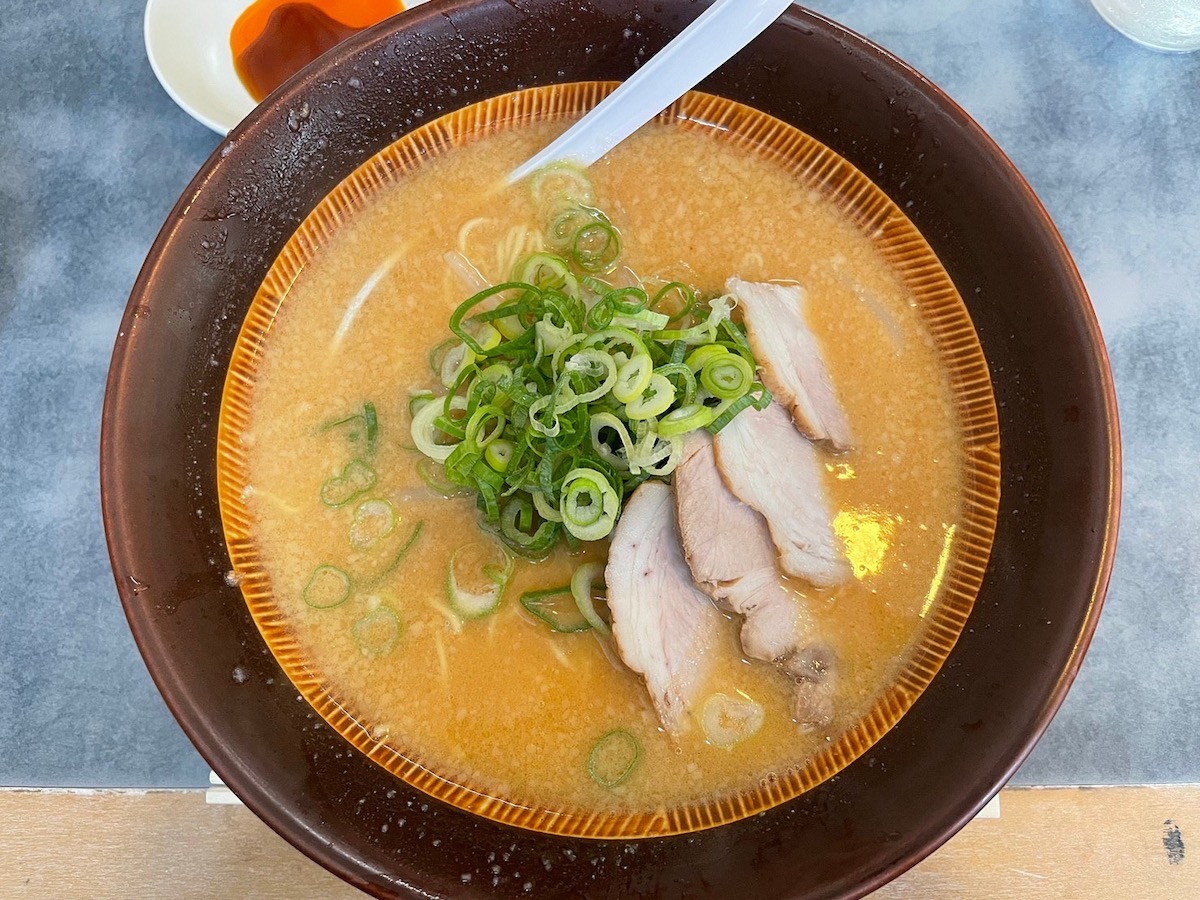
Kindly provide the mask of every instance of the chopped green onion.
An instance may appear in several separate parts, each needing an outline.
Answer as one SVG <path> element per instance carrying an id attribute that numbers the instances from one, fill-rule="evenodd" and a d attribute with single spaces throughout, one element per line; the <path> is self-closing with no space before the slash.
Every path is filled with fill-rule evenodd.
<path id="1" fill-rule="evenodd" d="M 531 177 L 530 188 L 535 203 L 542 207 L 569 204 L 591 204 L 594 200 L 594 190 L 590 180 L 581 168 L 569 162 L 558 162 L 541 169 Z"/>
<path id="2" fill-rule="evenodd" d="M 685 365 L 695 374 L 699 374 L 706 365 L 711 362 L 729 355 L 729 349 L 719 344 L 707 344 L 699 347 L 686 356 Z"/>
<path id="3" fill-rule="evenodd" d="M 324 483 L 320 492 L 320 498 L 325 505 L 334 508 L 345 506 L 369 490 L 375 485 L 377 478 L 375 470 L 363 460 L 355 459 L 348 463 L 339 475 L 333 476 Z"/>
<path id="4" fill-rule="evenodd" d="M 578 633 L 590 630 L 592 626 L 583 616 L 575 602 L 570 586 L 561 587 L 523 593 L 519 602 L 529 613 L 550 626 L 552 630 L 558 633 Z"/>
<path id="5" fill-rule="evenodd" d="M 663 374 L 653 373 L 646 388 L 641 394 L 625 404 L 626 417 L 634 421 L 654 418 L 667 411 L 673 403 L 677 394 L 676 389 Z"/>
<path id="6" fill-rule="evenodd" d="M 368 401 L 363 404 L 362 411 L 325 424 L 319 430 L 323 432 L 348 425 L 354 425 L 348 436 L 350 443 L 356 443 L 364 439 L 367 446 L 366 452 L 368 456 L 373 455 L 377 448 L 379 429 L 378 417 L 375 405 Z M 361 423 L 362 427 L 361 431 L 356 427 Z"/>
<path id="7" fill-rule="evenodd" d="M 562 516 L 558 509 L 556 504 L 551 502 L 545 493 L 539 490 L 534 490 L 531 495 L 534 507 L 539 515 L 544 519 L 550 522 L 562 522 Z"/>
<path id="8" fill-rule="evenodd" d="M 619 469 L 629 470 L 634 443 L 624 422 L 612 413 L 604 412 L 592 415 L 590 419 L 590 434 L 593 450 L 605 461 Z M 615 451 L 602 437 L 606 430 L 611 430 L 617 438 L 621 446 Z"/>
<path id="9" fill-rule="evenodd" d="M 500 473 L 504 473 L 508 468 L 511 462 L 516 445 L 512 441 L 500 439 L 491 441 L 484 450 L 484 459 L 491 468 Z"/>
<path id="10" fill-rule="evenodd" d="M 438 418 L 444 418 L 447 404 L 443 402 L 431 402 L 422 407 L 413 418 L 411 426 L 411 435 L 414 443 L 420 451 L 428 457 L 439 462 L 445 462 L 454 449 L 456 445 L 438 443 L 437 436 L 444 433 L 438 426 Z M 454 411 L 464 411 L 468 408 L 466 398 L 456 395 L 449 398 L 449 410 Z"/>
<path id="11" fill-rule="evenodd" d="M 502 434 L 507 423 L 503 410 L 493 404 L 477 408 L 466 424 L 464 441 L 480 449 L 485 448 Z"/>
<path id="12" fill-rule="evenodd" d="M 686 365 L 681 362 L 661 365 L 655 369 L 655 374 L 663 376 L 675 387 L 679 406 L 689 406 L 695 401 L 697 390 L 697 384 L 696 377 Z"/>
<path id="13" fill-rule="evenodd" d="M 661 288 L 650 303 L 649 308 L 661 311 L 660 306 L 666 306 L 669 313 L 668 324 L 682 319 L 689 315 L 696 301 L 696 292 L 690 287 L 680 282 L 671 282 Z M 669 301 L 672 294 L 678 294 L 678 299 L 673 308 Z"/>
<path id="14" fill-rule="evenodd" d="M 419 410 L 433 400 L 435 396 L 433 392 L 429 390 L 418 390 L 410 392 L 409 407 L 410 418 L 415 416 Z"/>
<path id="15" fill-rule="evenodd" d="M 603 474 L 592 468 L 580 467 L 570 471 L 563 482 L 559 510 L 566 530 L 581 541 L 596 541 L 608 536 L 611 532 L 620 509 L 620 500 L 617 493 Z"/>
<path id="16" fill-rule="evenodd" d="M 510 280 L 484 288 L 460 304 L 449 317 L 450 338 L 430 355 L 430 364 L 447 389 L 439 398 L 417 393 L 411 402 L 413 444 L 427 459 L 419 470 L 426 483 L 447 496 L 461 489 L 473 493 L 485 525 L 512 553 L 542 560 L 562 538 L 571 547 L 608 536 L 619 514 L 622 500 L 649 478 L 668 478 L 681 461 L 685 435 L 701 427 L 716 432 L 744 409 L 770 402 L 770 394 L 754 379 L 755 359 L 742 326 L 732 321 L 733 297 L 699 297 L 695 289 L 680 282 L 666 283 L 653 292 L 620 259 L 623 238 L 609 216 L 594 206 L 593 187 L 585 174 L 569 166 L 553 168 L 532 181 L 536 205 L 547 223 L 545 247 L 514 262 Z"/>
<path id="17" fill-rule="evenodd" d="M 430 458 L 422 457 L 418 462 L 416 468 L 419 476 L 425 484 L 437 493 L 447 498 L 461 495 L 468 492 L 468 488 L 450 481 L 445 475 L 444 466 Z"/>
<path id="18" fill-rule="evenodd" d="M 596 783 L 605 788 L 614 788 L 625 782 L 632 774 L 642 755 L 641 745 L 632 734 L 622 729 L 618 729 L 605 734 L 594 746 L 588 758 L 587 769 L 590 776 Z"/>
<path id="19" fill-rule="evenodd" d="M 339 606 L 349 599 L 352 589 L 350 576 L 343 570 L 333 565 L 320 565 L 314 571 L 302 592 L 302 598 L 307 605 L 315 609 L 327 610 Z"/>
<path id="20" fill-rule="evenodd" d="M 547 253 L 535 253 L 519 263 L 514 271 L 514 281 L 530 284 L 543 290 L 555 290 L 577 296 L 579 292 L 579 283 L 566 261 L 560 257 Z"/>
<path id="21" fill-rule="evenodd" d="M 429 367 L 435 376 L 440 378 L 441 376 L 446 355 L 457 343 L 452 337 L 444 340 L 431 349 L 428 355 L 427 359 Z"/>
<path id="22" fill-rule="evenodd" d="M 771 402 L 772 394 L 760 385 L 756 383 L 753 389 L 759 392 L 759 397 L 755 397 L 752 391 L 733 401 L 727 401 L 717 408 L 715 420 L 707 427 L 711 433 L 716 434 L 728 424 L 739 413 L 752 406 L 759 410 L 764 409 Z M 764 402 L 760 407 L 759 402 Z"/>
<path id="23" fill-rule="evenodd" d="M 641 330 L 652 331 L 665 328 L 669 323 L 669 316 L 665 314 L 646 309 L 642 309 L 635 312 L 616 315 L 611 320 L 613 324 Z"/>
<path id="24" fill-rule="evenodd" d="M 414 527 L 408 538 L 388 564 L 374 576 L 360 581 L 359 586 L 365 589 L 370 589 L 381 584 L 398 569 L 405 558 L 419 539 L 424 530 L 425 522 L 420 520 Z"/>
<path id="25" fill-rule="evenodd" d="M 613 397 L 621 403 L 630 403 L 640 396 L 649 388 L 653 373 L 653 361 L 648 354 L 638 354 L 625 363 L 619 368 L 616 381 L 612 389 Z"/>
<path id="26" fill-rule="evenodd" d="M 561 526 L 556 522 L 544 520 L 534 529 L 532 501 L 519 496 L 511 499 L 502 510 L 499 521 L 499 536 L 510 549 L 527 558 L 535 560 L 545 558 L 553 548 L 560 534 Z"/>
<path id="27" fill-rule="evenodd" d="M 395 510 L 391 503 L 385 499 L 369 499 L 361 503 L 355 510 L 349 533 L 350 544 L 357 549 L 368 549 L 389 535 L 396 528 L 397 520 Z"/>
<path id="28" fill-rule="evenodd" d="M 368 452 L 374 454 L 377 444 L 379 429 L 377 411 L 375 405 L 368 401 L 363 404 L 363 416 L 365 424 L 366 439 L 368 446 Z"/>
<path id="29" fill-rule="evenodd" d="M 575 234 L 572 245 L 572 255 L 575 262 L 586 272 L 597 273 L 608 271 L 614 266 L 621 253 L 622 245 L 620 234 L 610 222 L 591 222 L 580 228 Z"/>
<path id="30" fill-rule="evenodd" d="M 734 400 L 746 394 L 752 387 L 755 381 L 754 371 L 750 363 L 738 355 L 726 352 L 723 356 L 716 357 L 706 362 L 700 374 L 701 384 L 713 395 L 723 400 Z"/>
<path id="31" fill-rule="evenodd" d="M 611 391 L 618 379 L 617 366 L 610 353 L 597 349 L 585 349 L 573 354 L 567 359 L 563 367 L 566 375 L 580 379 L 588 379 L 599 382 L 598 386 L 580 393 L 573 393 L 574 405 L 589 403 L 601 398 Z"/>
<path id="32" fill-rule="evenodd" d="M 578 203 L 565 208 L 552 220 L 546 233 L 546 242 L 551 249 L 560 253 L 572 250 L 579 232 L 590 224 L 610 222 L 606 214 L 586 203 Z"/>
<path id="33" fill-rule="evenodd" d="M 609 624 L 595 611 L 594 586 L 597 582 L 604 584 L 604 564 L 596 562 L 580 565 L 573 574 L 571 582 L 571 593 L 581 615 L 593 629 L 605 636 L 611 635 Z"/>
<path id="34" fill-rule="evenodd" d="M 715 418 L 714 412 L 701 404 L 695 404 L 675 409 L 658 420 L 658 433 L 660 437 L 667 438 L 688 433 L 692 431 L 707 427 Z"/>
<path id="35" fill-rule="evenodd" d="M 514 569 L 514 561 L 504 548 L 490 541 L 477 541 L 459 548 L 452 554 L 448 568 L 447 587 L 451 606 L 463 619 L 477 619 L 490 614 L 498 608 L 505 589 Z M 499 564 L 491 559 L 499 555 Z"/>
<path id="36" fill-rule="evenodd" d="M 441 367 L 438 376 L 442 384 L 448 388 L 454 385 L 463 372 L 476 361 L 476 356 L 464 342 L 447 350 L 442 359 Z"/>
<path id="37" fill-rule="evenodd" d="M 354 624 L 350 630 L 364 656 L 382 656 L 391 652 L 399 641 L 401 630 L 400 618 L 390 607 L 381 605 Z"/>

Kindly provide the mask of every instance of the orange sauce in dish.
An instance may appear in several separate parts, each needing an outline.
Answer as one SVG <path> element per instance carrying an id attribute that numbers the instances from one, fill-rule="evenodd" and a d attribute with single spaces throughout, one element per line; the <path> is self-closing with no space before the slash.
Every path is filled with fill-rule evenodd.
<path id="1" fill-rule="evenodd" d="M 231 47 L 238 76 L 256 101 L 260 102 L 300 69 L 351 35 L 404 10 L 402 0 L 255 0 L 238 19 L 231 32 Z"/>

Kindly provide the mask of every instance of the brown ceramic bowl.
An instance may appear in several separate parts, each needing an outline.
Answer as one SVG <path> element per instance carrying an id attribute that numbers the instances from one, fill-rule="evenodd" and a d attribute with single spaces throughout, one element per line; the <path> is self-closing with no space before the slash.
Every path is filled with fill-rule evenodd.
<path id="1" fill-rule="evenodd" d="M 955 104 L 903 63 L 835 24 L 795 8 L 701 88 L 789 121 L 849 159 L 905 210 L 937 253 L 967 304 L 994 377 L 1003 452 L 1001 511 L 990 563 L 967 627 L 941 671 L 904 718 L 859 760 L 799 798 L 754 817 L 695 834 L 638 841 L 587 841 L 517 830 L 448 806 L 413 789 L 352 748 L 300 699 L 264 642 L 237 587 L 229 586 L 215 475 L 217 419 L 225 373 L 244 315 L 271 263 L 305 216 L 362 162 L 412 128 L 474 102 L 534 84 L 624 78 L 707 5 L 694 2 L 441 0 L 353 38 L 284 87 L 223 142 L 172 212 L 134 288 L 115 350 L 104 414 L 101 471 L 105 518 L 115 575 L 137 643 L 173 712 L 212 767 L 261 818 L 310 856 L 350 882 L 380 896 L 862 896 L 923 858 L 969 820 L 1024 759 L 1062 701 L 1094 629 L 1112 560 L 1119 494 L 1119 450 L 1114 393 L 1099 331 L 1078 274 L 1044 209 L 1005 156 Z"/>

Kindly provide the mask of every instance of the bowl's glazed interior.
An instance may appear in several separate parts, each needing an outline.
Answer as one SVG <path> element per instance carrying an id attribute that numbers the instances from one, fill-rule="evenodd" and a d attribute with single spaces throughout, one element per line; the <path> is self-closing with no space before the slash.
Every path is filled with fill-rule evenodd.
<path id="1" fill-rule="evenodd" d="M 575 120 L 610 94 L 617 83 L 583 82 L 522 90 L 472 105 L 412 131 L 371 158 L 326 196 L 285 245 L 253 300 L 233 352 L 223 394 L 217 441 L 217 481 L 222 521 L 235 577 L 268 646 L 300 693 L 346 741 L 413 786 L 451 804 L 501 822 L 535 830 L 580 837 L 647 837 L 683 833 L 736 821 L 786 801 L 832 776 L 857 758 L 900 719 L 940 669 L 967 621 L 985 571 L 998 513 L 999 427 L 987 364 L 961 296 L 920 233 L 894 203 L 859 170 L 792 126 L 744 105 L 700 92 L 691 92 L 658 115 L 657 122 L 739 148 L 743 154 L 771 159 L 802 189 L 826 196 L 904 286 L 948 377 L 950 403 L 962 436 L 959 460 L 963 477 L 960 520 L 948 531 L 919 621 L 916 641 L 865 712 L 810 755 L 737 792 L 716 791 L 700 802 L 665 805 L 637 803 L 606 809 L 565 807 L 536 794 L 503 792 L 488 786 L 484 773 L 453 775 L 446 759 L 415 753 L 407 739 L 362 713 L 363 698 L 336 691 L 335 680 L 304 647 L 282 595 L 287 593 L 263 558 L 257 523 L 249 498 L 255 489 L 245 437 L 251 428 L 254 393 L 279 316 L 302 299 L 291 299 L 295 283 L 367 204 L 408 181 L 430 161 L 489 136 L 541 122 Z"/>
<path id="2" fill-rule="evenodd" d="M 645 7 L 625 0 L 515 4 L 499 0 L 450 0 L 421 8 L 351 40 L 286 86 L 222 144 L 173 211 L 134 290 L 115 351 L 103 426 L 102 488 L 114 570 L 136 639 L 169 705 L 217 773 L 269 824 L 316 860 L 376 894 L 618 896 L 662 893 L 728 896 L 840 896 L 864 894 L 930 852 L 980 808 L 1027 754 L 1064 697 L 1094 628 L 1114 542 L 1119 462 L 1114 398 L 1098 330 L 1074 265 L 1033 193 L 986 135 L 935 88 L 897 60 L 830 22 L 794 9 L 701 88 L 787 120 L 847 158 L 904 209 L 941 260 L 967 304 L 994 377 L 1003 455 L 1000 517 L 990 564 L 966 630 L 945 665 L 909 713 L 860 760 L 799 798 L 757 816 L 697 834 L 637 842 L 591 841 L 522 832 L 440 803 L 403 783 L 354 750 L 299 698 L 264 643 L 228 570 L 215 486 L 217 414 L 225 373 L 245 312 L 272 262 L 305 216 L 351 171 L 406 131 L 471 103 L 529 85 L 623 78 L 700 12 L 706 4 L 672 0 Z"/>

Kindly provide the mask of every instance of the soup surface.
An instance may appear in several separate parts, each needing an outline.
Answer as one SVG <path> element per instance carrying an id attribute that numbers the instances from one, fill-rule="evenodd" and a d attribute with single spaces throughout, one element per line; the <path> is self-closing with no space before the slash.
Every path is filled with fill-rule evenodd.
<path id="1" fill-rule="evenodd" d="M 810 759 L 854 726 L 898 676 L 936 605 L 961 512 L 966 453 L 948 378 L 917 302 L 869 239 L 828 197 L 786 172 L 779 161 L 696 130 L 660 123 L 646 128 L 590 171 L 598 198 L 625 238 L 623 261 L 641 276 L 683 281 L 717 295 L 728 278 L 798 280 L 809 292 L 809 317 L 858 440 L 855 451 L 823 458 L 836 527 L 856 576 L 838 589 L 818 590 L 795 581 L 841 661 L 835 720 L 826 728 L 800 727 L 790 717 L 790 683 L 767 664 L 744 659 L 731 617 L 707 692 L 750 697 L 766 711 L 760 731 L 729 749 L 709 743 L 698 723 L 676 740 L 662 730 L 639 677 L 617 666 L 595 633 L 555 634 L 516 602 L 523 591 L 566 584 L 581 559 L 605 557 L 603 545 L 572 554 L 562 547 L 542 563 L 519 562 L 496 613 L 464 621 L 448 605 L 447 572 L 454 551 L 480 538 L 473 498 L 443 496 L 422 479 L 408 432 L 410 390 L 441 389 L 426 356 L 448 336 L 447 317 L 469 294 L 443 257 L 458 249 L 493 283 L 501 282 L 540 224 L 526 188 L 497 189 L 502 176 L 563 130 L 563 124 L 541 123 L 499 132 L 458 148 L 379 190 L 336 230 L 295 279 L 263 343 L 244 434 L 250 534 L 284 622 L 324 687 L 372 736 L 447 779 L 484 794 L 559 809 L 642 811 L 702 802 L 765 784 Z M 389 500 L 399 519 L 392 528 L 322 502 L 322 489 L 364 451 L 364 402 L 378 410 L 371 463 L 379 478 L 361 497 Z M 642 752 L 628 778 L 613 789 L 589 776 L 588 757 L 601 738 L 619 728 L 635 736 Z M 313 607 L 343 600 L 343 584 L 321 581 L 324 565 L 351 574 L 348 597 L 331 608 Z M 369 548 L 354 535 L 375 528 Z"/>

